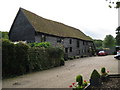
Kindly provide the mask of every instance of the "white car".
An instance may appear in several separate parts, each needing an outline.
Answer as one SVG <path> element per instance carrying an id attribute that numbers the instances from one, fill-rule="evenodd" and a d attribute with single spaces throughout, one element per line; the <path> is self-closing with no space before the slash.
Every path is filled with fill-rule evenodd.
<path id="1" fill-rule="evenodd" d="M 120 49 L 118 52 L 117 50 L 117 55 L 116 55 L 113 57 L 120 60 Z"/>

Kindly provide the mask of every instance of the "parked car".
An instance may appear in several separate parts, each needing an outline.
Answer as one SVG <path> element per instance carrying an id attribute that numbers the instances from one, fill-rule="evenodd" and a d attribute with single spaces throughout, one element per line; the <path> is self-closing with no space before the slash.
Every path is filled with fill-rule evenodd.
<path id="1" fill-rule="evenodd" d="M 113 57 L 119 60 L 120 60 L 120 49 L 118 52 L 117 50 L 117 55 L 116 55 Z"/>
<path id="2" fill-rule="evenodd" d="M 104 51 L 99 51 L 98 54 L 98 56 L 104 56 L 108 54 Z"/>

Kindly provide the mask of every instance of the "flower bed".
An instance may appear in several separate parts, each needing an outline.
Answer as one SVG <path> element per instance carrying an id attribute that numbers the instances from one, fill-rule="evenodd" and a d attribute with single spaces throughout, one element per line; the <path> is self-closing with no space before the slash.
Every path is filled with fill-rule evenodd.
<path id="1" fill-rule="evenodd" d="M 113 74 L 109 75 L 108 73 L 110 72 L 105 70 L 107 69 L 104 67 L 102 67 L 101 70 L 101 74 L 99 74 L 99 73 L 95 68 L 91 74 L 91 76 L 89 80 L 89 81 L 88 83 L 85 79 L 83 82 L 83 79 L 81 75 L 78 75 L 76 78 L 76 83 L 71 83 L 73 84 L 68 87 L 73 88 L 73 90 L 107 90 L 105 89 L 109 90 L 107 89 L 111 90 L 115 90 L 114 89 L 120 90 L 120 74 Z"/>
<path id="2" fill-rule="evenodd" d="M 80 75 L 79 74 L 76 78 L 76 82 L 71 84 L 69 87 L 69 88 L 73 88 L 73 90 L 85 90 L 89 85 L 89 84 L 85 79 L 83 82 L 83 77 Z"/>
<path id="3" fill-rule="evenodd" d="M 92 89 L 97 90 L 101 90 L 105 89 L 103 90 L 108 89 L 106 90 L 110 89 L 108 90 L 114 89 L 112 90 L 116 89 L 119 90 L 120 88 L 120 74 L 111 74 L 113 75 L 108 75 L 109 80 L 105 81 L 107 82 L 102 82 L 101 85 L 95 86 L 90 85 L 84 90 L 94 90 Z"/>

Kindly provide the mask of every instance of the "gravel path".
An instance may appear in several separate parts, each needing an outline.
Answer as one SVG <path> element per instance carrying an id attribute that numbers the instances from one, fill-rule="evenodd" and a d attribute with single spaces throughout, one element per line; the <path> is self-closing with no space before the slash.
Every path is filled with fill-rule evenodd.
<path id="1" fill-rule="evenodd" d="M 120 59 L 119 61 L 113 58 L 115 56 L 111 55 L 109 56 L 92 57 L 80 58 L 81 59 L 70 60 L 65 62 L 65 66 L 58 67 L 47 70 L 36 72 L 29 74 L 24 75 L 16 77 L 17 78 L 12 78 L 3 80 L 2 84 L 3 88 L 68 88 L 69 85 L 73 82 L 75 82 L 75 77 L 80 74 L 83 75 L 84 80 L 89 80 L 90 75 L 93 70 L 93 69 L 97 69 L 100 72 L 101 67 L 106 67 L 106 69 L 110 71 L 110 74 L 117 73 L 118 73 L 118 62 L 120 62 Z"/>

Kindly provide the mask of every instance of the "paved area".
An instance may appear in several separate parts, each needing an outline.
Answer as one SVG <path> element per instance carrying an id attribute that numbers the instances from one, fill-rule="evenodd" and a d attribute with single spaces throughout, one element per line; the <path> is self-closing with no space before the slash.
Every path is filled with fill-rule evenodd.
<path id="1" fill-rule="evenodd" d="M 15 78 L 7 79 L 3 80 L 2 84 L 3 88 L 68 88 L 68 87 L 71 83 L 75 82 L 75 77 L 80 74 L 83 75 L 84 80 L 89 80 L 91 73 L 94 69 L 96 69 L 100 72 L 101 67 L 106 67 L 106 69 L 110 71 L 110 74 L 118 73 L 118 62 L 120 62 L 120 59 L 119 61 L 113 58 L 115 56 L 111 55 L 109 56 L 103 56 L 97 57 L 99 56 L 94 57 L 90 57 L 82 58 L 68 61 L 64 62 L 66 63 L 65 66 L 58 67 L 47 70 L 36 72 L 29 74 L 23 75 Z"/>

